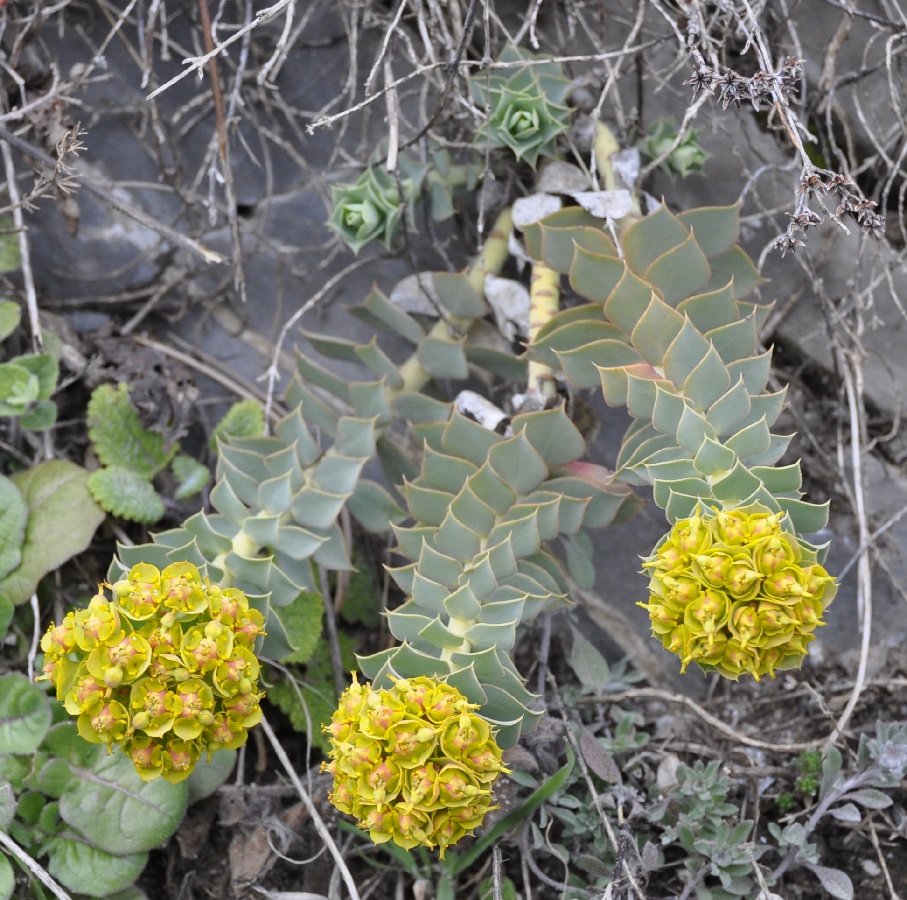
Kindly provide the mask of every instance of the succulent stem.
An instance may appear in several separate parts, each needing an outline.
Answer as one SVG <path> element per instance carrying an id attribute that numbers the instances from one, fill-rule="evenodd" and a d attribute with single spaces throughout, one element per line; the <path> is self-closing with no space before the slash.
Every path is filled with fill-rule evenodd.
<path id="1" fill-rule="evenodd" d="M 500 272 L 509 255 L 508 246 L 509 235 L 512 228 L 512 210 L 508 207 L 499 214 L 479 253 L 467 270 L 467 280 L 474 291 L 480 296 L 484 297 L 484 281 L 486 275 Z M 399 392 L 419 392 L 431 379 L 415 353 L 398 369 L 404 383 L 398 391 L 388 391 L 392 395 Z M 430 336 L 442 340 L 455 340 L 472 326 L 474 320 L 453 317 L 439 319 L 431 329 Z"/>
<path id="2" fill-rule="evenodd" d="M 559 310 L 559 273 L 543 262 L 539 261 L 532 265 L 530 285 L 529 347 L 535 342 L 540 331 Z M 546 398 L 554 398 L 558 392 L 551 367 L 546 364 L 531 360 L 528 365 L 528 391 L 537 393 Z"/>
<path id="3" fill-rule="evenodd" d="M 593 153 L 596 167 L 601 177 L 605 190 L 616 190 L 624 185 L 619 184 L 612 161 L 612 156 L 621 149 L 620 145 L 612 131 L 602 121 L 596 121 L 593 142 Z M 641 216 L 638 193 L 634 186 L 628 184 L 632 200 L 632 211 L 617 223 L 621 233 Z"/>

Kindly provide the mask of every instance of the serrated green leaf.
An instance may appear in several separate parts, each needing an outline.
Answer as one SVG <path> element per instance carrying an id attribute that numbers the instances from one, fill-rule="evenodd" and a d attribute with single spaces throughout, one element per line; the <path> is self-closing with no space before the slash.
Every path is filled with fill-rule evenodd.
<path id="1" fill-rule="evenodd" d="M 318 644 L 321 636 L 324 607 L 323 599 L 320 594 L 303 592 L 288 606 L 282 607 L 278 614 L 284 626 L 288 641 L 293 650 L 290 654 L 282 658 L 282 662 L 307 663 Z"/>
<path id="2" fill-rule="evenodd" d="M 0 900 L 8 900 L 12 897 L 15 886 L 15 873 L 9 860 L 5 855 L 0 854 Z"/>
<path id="3" fill-rule="evenodd" d="M 558 272 L 560 268 L 551 262 L 561 262 L 569 266 L 573 253 L 573 246 L 571 236 L 557 243 L 557 248 L 563 251 L 560 259 L 550 261 L 544 257 L 543 250 L 544 231 L 558 230 L 569 235 L 583 227 L 601 229 L 602 222 L 578 206 L 572 205 L 556 211 L 543 219 L 524 228 L 523 234 L 528 254 L 537 260 L 543 260 Z M 548 248 L 554 249 L 553 241 Z"/>
<path id="4" fill-rule="evenodd" d="M 0 594 L 0 641 L 3 641 L 7 634 L 14 616 L 15 608 L 9 598 L 4 594 Z"/>
<path id="5" fill-rule="evenodd" d="M 27 369 L 14 363 L 0 363 L 0 415 L 13 416 L 20 415 L 27 407 L 31 403 L 38 399 L 39 389 L 38 379 Z"/>
<path id="6" fill-rule="evenodd" d="M 55 390 L 59 373 L 59 368 L 57 360 L 53 354 L 47 352 L 36 354 L 28 354 L 16 357 L 15 364 L 26 369 L 37 379 L 38 385 L 37 399 L 47 400 Z"/>
<path id="7" fill-rule="evenodd" d="M 87 486 L 89 473 L 67 460 L 49 460 L 11 477 L 29 510 L 19 566 L 7 574 L 0 584 L 0 594 L 5 594 L 15 606 L 28 600 L 35 591 L 41 578 L 73 556 L 85 550 L 90 543 L 95 531 L 104 518 L 104 512 L 93 500 Z"/>
<path id="8" fill-rule="evenodd" d="M 191 456 L 180 454 L 175 457 L 171 465 L 173 472 L 179 483 L 174 493 L 174 497 L 179 500 L 187 499 L 200 492 L 208 483 L 211 477 L 210 470 L 203 464 Z"/>
<path id="9" fill-rule="evenodd" d="M 89 434 L 95 451 L 102 464 L 130 470 L 148 481 L 166 466 L 176 451 L 176 445 L 165 451 L 163 435 L 143 428 L 138 414 L 130 403 L 127 384 L 122 383 L 116 388 L 107 384 L 100 386 L 94 390 L 88 405 L 87 416 Z"/>
<path id="10" fill-rule="evenodd" d="M 244 400 L 233 404 L 212 431 L 210 442 L 211 449 L 216 451 L 218 439 L 226 441 L 239 437 L 256 437 L 264 434 L 264 410 L 258 402 L 251 400 Z"/>
<path id="11" fill-rule="evenodd" d="M 29 682 L 27 677 L 18 674 L 0 675 L 0 754 L 26 754 L 34 751 L 44 738 L 51 724 L 51 709 L 48 698 L 41 688 Z"/>
<path id="12" fill-rule="evenodd" d="M 149 524 L 159 521 L 163 517 L 165 510 L 163 501 L 151 483 L 140 474 L 130 469 L 117 466 L 109 466 L 92 473 L 88 480 L 88 487 L 93 498 L 101 508 L 114 515 L 128 520 Z"/>

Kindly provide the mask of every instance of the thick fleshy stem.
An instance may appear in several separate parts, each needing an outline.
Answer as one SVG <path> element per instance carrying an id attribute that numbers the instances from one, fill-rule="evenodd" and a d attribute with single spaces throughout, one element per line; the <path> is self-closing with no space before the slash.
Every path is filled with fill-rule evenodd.
<path id="1" fill-rule="evenodd" d="M 543 262 L 539 261 L 532 265 L 530 284 L 529 346 L 532 346 L 541 330 L 558 311 L 560 294 L 560 274 Z M 530 360 L 528 367 L 528 391 L 538 393 L 542 398 L 549 399 L 556 396 L 557 388 L 551 367 L 544 363 Z"/>
<path id="2" fill-rule="evenodd" d="M 485 276 L 489 274 L 498 274 L 509 256 L 508 241 L 512 225 L 512 210 L 508 207 L 499 214 L 479 253 L 468 269 L 466 274 L 469 285 L 480 296 L 484 296 L 484 286 Z M 416 352 L 398 369 L 404 383 L 398 391 L 388 390 L 391 395 L 401 392 L 419 392 L 432 378 L 422 365 Z M 447 341 L 456 340 L 470 329 L 475 320 L 449 316 L 437 321 L 430 331 L 430 337 Z"/>

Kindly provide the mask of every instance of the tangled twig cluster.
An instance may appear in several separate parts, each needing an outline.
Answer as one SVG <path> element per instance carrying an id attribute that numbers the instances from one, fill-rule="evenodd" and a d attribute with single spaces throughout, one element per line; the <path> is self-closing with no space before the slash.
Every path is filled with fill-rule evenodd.
<path id="1" fill-rule="evenodd" d="M 703 89 L 713 93 L 717 88 L 723 110 L 733 103 L 739 109 L 742 102 L 748 101 L 752 103 L 754 110 L 759 110 L 762 103 L 774 103 L 779 96 L 788 99 L 790 95 L 798 90 L 798 83 L 802 76 L 802 68 L 803 60 L 788 56 L 782 66 L 775 72 L 758 72 L 748 79 L 729 69 L 722 73 L 711 69 L 700 55 L 696 53 L 698 65 L 691 77 L 684 81 L 684 85 L 692 85 L 694 98 Z"/>
<path id="2" fill-rule="evenodd" d="M 852 180 L 838 173 L 823 173 L 815 171 L 804 171 L 798 191 L 798 202 L 794 213 L 788 213 L 789 223 L 785 232 L 775 239 L 774 247 L 781 250 L 782 256 L 794 251 L 805 245 L 806 228 L 819 226 L 824 219 L 807 205 L 811 197 L 816 199 L 828 215 L 839 221 L 847 216 L 853 219 L 862 229 L 865 234 L 877 239 L 883 234 L 885 218 L 876 212 L 877 202 L 865 198 Z M 830 211 L 823 198 L 832 194 L 837 195 L 838 204 L 834 214 Z M 798 233 L 803 236 L 804 240 L 797 238 Z"/>

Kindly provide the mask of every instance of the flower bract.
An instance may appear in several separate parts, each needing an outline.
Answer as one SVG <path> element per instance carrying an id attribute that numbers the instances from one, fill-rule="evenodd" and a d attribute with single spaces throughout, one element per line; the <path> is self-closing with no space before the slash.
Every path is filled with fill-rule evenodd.
<path id="1" fill-rule="evenodd" d="M 187 777 L 202 754 L 243 745 L 248 729 L 262 720 L 258 685 L 259 663 L 253 651 L 255 641 L 263 632 L 264 619 L 240 590 L 214 587 L 190 563 L 175 563 L 162 570 L 140 562 L 110 588 L 113 599 L 108 599 L 102 586 L 85 609 L 67 614 L 60 625 L 51 624 L 41 643 L 45 658 L 42 678 L 54 681 L 58 698 L 77 721 L 79 733 L 86 741 L 123 749 L 144 781 L 160 777 L 175 783 Z"/>
<path id="2" fill-rule="evenodd" d="M 446 848 L 477 828 L 492 807 L 491 786 L 500 773 L 508 771 L 501 762 L 501 751 L 494 739 L 489 723 L 474 711 L 478 708 L 450 685 L 425 677 L 398 680 L 390 690 L 374 690 L 369 683 L 359 684 L 354 675 L 353 685 L 345 691 L 326 731 L 330 736 L 330 762 L 324 767 L 335 777 L 331 801 L 342 812 L 354 815 L 376 844 L 391 841 L 409 850 L 418 845 L 439 849 L 442 857 Z"/>
<path id="3" fill-rule="evenodd" d="M 775 670 L 799 667 L 824 613 L 838 589 L 835 581 L 817 560 L 817 550 L 801 540 L 784 525 L 783 514 L 758 506 L 727 511 L 697 509 L 691 518 L 678 521 L 643 565 L 650 574 L 648 603 L 638 604 L 649 611 L 653 635 L 682 659 L 682 672 L 693 661 L 706 671 L 715 671 L 735 680 L 747 672 L 757 679 L 766 674 L 774 677 Z"/>

